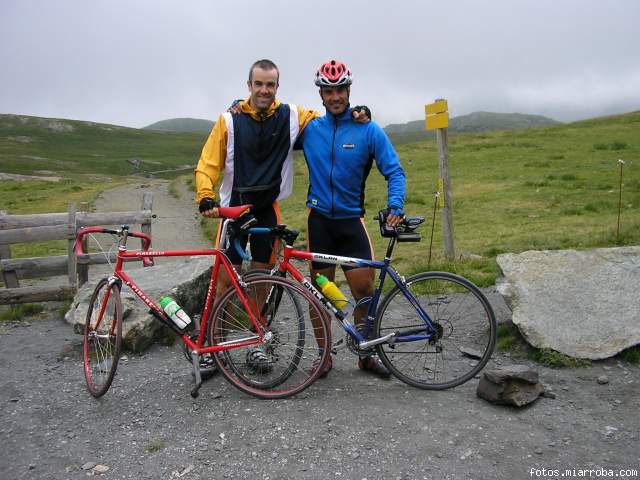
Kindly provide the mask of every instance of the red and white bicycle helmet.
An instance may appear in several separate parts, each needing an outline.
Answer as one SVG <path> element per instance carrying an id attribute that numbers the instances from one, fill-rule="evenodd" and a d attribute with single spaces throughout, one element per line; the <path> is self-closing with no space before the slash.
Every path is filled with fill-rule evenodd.
<path id="1" fill-rule="evenodd" d="M 331 60 L 321 65 L 317 71 L 315 77 L 315 86 L 327 86 L 331 87 L 340 86 L 347 86 L 352 84 L 352 76 L 351 72 L 346 65 L 336 60 Z"/>

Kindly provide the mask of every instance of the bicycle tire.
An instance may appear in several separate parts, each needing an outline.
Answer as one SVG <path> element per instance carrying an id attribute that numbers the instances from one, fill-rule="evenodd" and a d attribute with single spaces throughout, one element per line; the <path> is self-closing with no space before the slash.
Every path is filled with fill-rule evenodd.
<path id="1" fill-rule="evenodd" d="M 484 295 L 473 283 L 462 277 L 446 272 L 424 272 L 406 279 L 405 284 L 438 329 L 437 339 L 430 340 L 417 340 L 405 342 L 388 342 L 376 346 L 379 357 L 392 374 L 409 385 L 428 390 L 443 390 L 463 384 L 482 370 L 492 355 L 496 340 L 496 320 L 492 307 Z M 395 286 L 384 298 L 378 310 L 374 328 L 378 337 L 397 331 L 407 331 L 426 325 L 399 287 Z"/>
<path id="2" fill-rule="evenodd" d="M 89 304 L 85 323 L 83 353 L 85 380 L 90 394 L 95 397 L 100 397 L 106 393 L 110 387 L 117 369 L 120 354 L 122 338 L 122 310 L 120 292 L 120 286 L 116 283 L 110 285 L 108 278 L 103 278 L 96 285 Z M 97 332 L 95 327 L 102 310 L 103 316 Z M 102 308 L 106 298 L 107 304 Z"/>
<path id="3" fill-rule="evenodd" d="M 320 316 L 315 326 L 311 321 L 311 312 L 320 312 L 320 307 L 315 299 L 297 284 L 289 280 L 272 276 L 255 276 L 246 280 L 242 295 L 255 299 L 256 291 L 276 288 L 282 291 L 277 309 L 271 312 L 272 320 L 269 326 L 264 323 L 262 327 L 267 339 L 261 346 L 268 362 L 259 368 L 251 364 L 250 357 L 256 346 L 238 347 L 213 354 L 219 370 L 230 383 L 243 392 L 264 399 L 286 398 L 300 392 L 310 386 L 320 373 L 320 366 L 325 363 L 329 350 L 318 348 L 318 341 L 322 340 L 330 346 L 330 332 L 324 317 Z M 255 328 L 252 324 L 236 290 L 232 289 L 224 293 L 216 303 L 208 321 L 208 338 L 213 346 L 236 340 L 256 337 Z M 253 308 L 258 308 L 254 303 Z"/>

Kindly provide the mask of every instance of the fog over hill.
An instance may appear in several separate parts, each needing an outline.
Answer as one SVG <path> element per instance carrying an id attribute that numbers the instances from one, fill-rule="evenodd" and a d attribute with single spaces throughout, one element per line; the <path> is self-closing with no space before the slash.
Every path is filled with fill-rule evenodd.
<path id="1" fill-rule="evenodd" d="M 215 122 L 209 120 L 192 118 L 173 118 L 159 121 L 142 128 L 152 130 L 179 132 L 210 132 Z"/>
<path id="2" fill-rule="evenodd" d="M 544 116 L 516 113 L 475 112 L 468 114 L 450 118 L 449 129 L 450 132 L 474 132 L 498 130 L 505 130 L 520 129 L 538 126 L 551 125 L 561 123 L 553 119 Z M 417 120 L 402 124 L 390 124 L 385 127 L 385 131 L 389 134 L 400 134 L 425 131 L 425 124 L 424 120 Z"/>
<path id="3" fill-rule="evenodd" d="M 522 129 L 531 127 L 556 124 L 560 122 L 544 116 L 515 113 L 474 112 L 470 114 L 450 118 L 449 132 L 474 132 L 500 130 Z M 209 120 L 192 118 L 175 118 L 159 121 L 145 127 L 143 129 L 178 132 L 209 132 L 215 123 Z M 397 135 L 412 134 L 418 132 L 425 132 L 424 120 L 417 120 L 402 124 L 389 124 L 384 129 L 389 135 Z"/>

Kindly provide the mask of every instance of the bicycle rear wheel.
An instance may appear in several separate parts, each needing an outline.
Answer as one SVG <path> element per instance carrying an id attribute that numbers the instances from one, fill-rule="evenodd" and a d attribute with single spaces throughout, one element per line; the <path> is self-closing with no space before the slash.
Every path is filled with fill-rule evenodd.
<path id="1" fill-rule="evenodd" d="M 122 336 L 122 311 L 119 285 L 115 283 L 110 285 L 107 278 L 103 278 L 97 285 L 90 300 L 84 330 L 84 343 L 83 348 L 84 370 L 87 387 L 92 396 L 99 397 L 105 394 L 110 387 L 117 368 L 120 353 Z"/>
<path id="2" fill-rule="evenodd" d="M 385 365 L 397 378 L 410 385 L 423 389 L 438 390 L 450 388 L 466 382 L 478 373 L 490 359 L 496 340 L 496 323 L 494 313 L 487 299 L 475 285 L 462 277 L 444 272 L 429 272 L 415 275 L 406 280 L 406 287 L 429 317 L 437 331 L 433 339 L 425 340 L 399 341 L 377 345 L 378 354 Z M 400 288 L 396 286 L 384 299 L 377 312 L 375 328 L 378 337 L 394 332 L 404 332 L 406 337 L 418 338 L 427 334 L 426 325 Z"/>
<path id="3" fill-rule="evenodd" d="M 245 280 L 246 286 L 241 293 L 248 298 L 255 318 L 260 322 L 265 341 L 261 344 L 233 348 L 216 353 L 214 357 L 221 373 L 238 389 L 260 398 L 286 398 L 307 388 L 317 377 L 329 351 L 325 348 L 321 349 L 319 345 L 330 345 L 329 329 L 316 301 L 298 285 L 286 279 L 269 276 L 254 276 Z M 219 299 L 208 321 L 208 335 L 211 345 L 226 345 L 259 338 L 237 291 L 231 288 Z M 265 293 L 278 290 L 277 307 L 275 301 L 265 309 L 264 303 Z M 265 360 L 256 364 L 255 360 L 258 356 Z M 319 318 L 312 321 L 312 312 Z M 257 348 L 261 355 L 256 355 Z M 267 317 L 270 321 L 267 326 Z"/>

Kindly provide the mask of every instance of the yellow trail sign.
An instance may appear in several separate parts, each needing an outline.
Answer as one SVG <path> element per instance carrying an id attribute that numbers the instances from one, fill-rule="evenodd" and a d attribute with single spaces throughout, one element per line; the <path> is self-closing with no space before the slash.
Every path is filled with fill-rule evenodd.
<path id="1" fill-rule="evenodd" d="M 431 130 L 441 128 L 447 128 L 449 119 L 448 110 L 448 105 L 446 100 L 442 99 L 430 104 L 425 105 L 425 126 L 427 130 Z"/>

